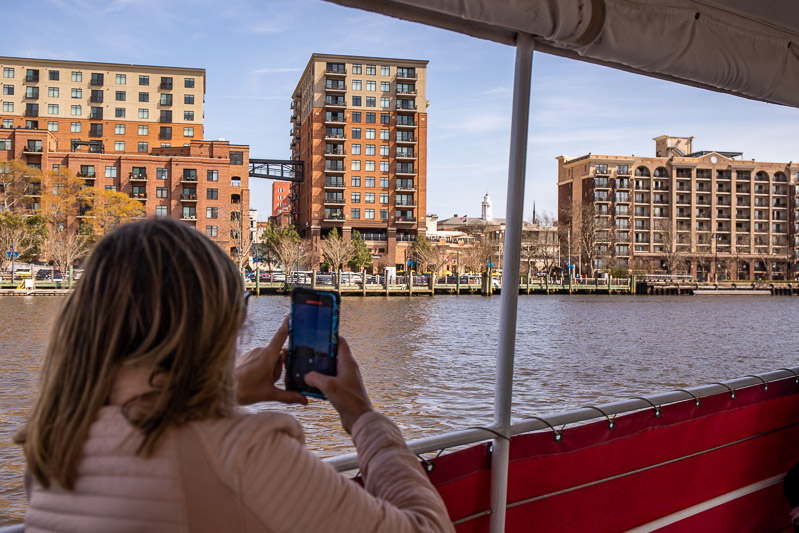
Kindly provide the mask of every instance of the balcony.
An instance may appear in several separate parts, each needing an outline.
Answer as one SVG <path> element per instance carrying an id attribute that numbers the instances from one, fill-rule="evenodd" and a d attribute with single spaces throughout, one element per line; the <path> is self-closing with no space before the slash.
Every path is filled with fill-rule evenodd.
<path id="1" fill-rule="evenodd" d="M 346 108 L 347 104 L 345 98 L 341 97 L 332 97 L 328 96 L 325 100 L 325 107 L 342 108 Z"/>
<path id="2" fill-rule="evenodd" d="M 417 126 L 413 116 L 405 116 L 401 115 L 397 117 L 396 123 L 396 127 L 402 129 L 415 129 Z"/>
<path id="3" fill-rule="evenodd" d="M 325 121 L 325 125 L 337 125 L 346 124 L 346 121 L 344 113 L 332 113 L 326 114 Z"/>
<path id="4" fill-rule="evenodd" d="M 158 87 L 162 90 L 172 90 L 173 88 L 173 83 L 170 81 L 162 81 Z"/>
<path id="5" fill-rule="evenodd" d="M 91 111 L 89 115 L 89 119 L 94 120 L 102 120 L 103 118 L 103 113 L 102 109 L 98 109 L 100 110 L 95 110 Z"/>
<path id="6" fill-rule="evenodd" d="M 401 201 L 397 201 L 397 203 L 395 203 L 395 207 L 402 209 L 409 208 L 417 208 L 416 204 L 414 200 L 410 200 L 411 203 L 407 203 L 410 201 L 405 201 L 405 203 L 401 203 Z"/>
<path id="7" fill-rule="evenodd" d="M 413 151 L 402 151 L 398 150 L 396 153 L 396 158 L 399 159 L 409 159 L 413 160 L 417 159 L 417 158 Z"/>
<path id="8" fill-rule="evenodd" d="M 147 177 L 146 173 L 136 173 L 133 172 L 129 173 L 129 180 L 132 181 L 147 181 Z"/>
<path id="9" fill-rule="evenodd" d="M 346 84 L 342 82 L 340 83 L 327 83 L 325 87 L 325 91 L 330 92 L 346 92 Z"/>
<path id="10" fill-rule="evenodd" d="M 183 176 L 181 179 L 181 183 L 197 183 L 197 181 L 198 181 L 196 176 Z"/>
<path id="11" fill-rule="evenodd" d="M 417 89 L 415 88 L 398 88 L 397 90 L 397 94 L 400 95 L 411 95 L 415 96 L 417 93 Z"/>
<path id="12" fill-rule="evenodd" d="M 402 175 L 415 176 L 418 174 L 412 166 L 405 167 L 398 165 L 395 170 L 396 175 Z"/>
<path id="13" fill-rule="evenodd" d="M 324 205 L 337 206 L 344 206 L 346 203 L 343 195 L 330 195 L 326 194 L 324 200 Z"/>
<path id="14" fill-rule="evenodd" d="M 334 163 L 337 161 L 326 161 L 324 169 L 324 173 L 345 173 L 345 168 L 343 164 L 335 165 L 327 164 L 330 163 Z"/>
<path id="15" fill-rule="evenodd" d="M 600 176 L 608 176 L 610 175 L 610 171 L 608 166 L 606 165 L 596 165 L 595 168 L 595 175 Z"/>
<path id="16" fill-rule="evenodd" d="M 398 192 L 414 192 L 417 190 L 416 189 L 413 185 L 397 184 L 395 190 Z"/>
<path id="17" fill-rule="evenodd" d="M 617 175 L 620 176 L 630 176 L 632 172 L 628 169 L 630 168 L 624 169 L 620 167 L 617 167 Z"/>
<path id="18" fill-rule="evenodd" d="M 103 86 L 104 82 L 104 77 L 102 74 L 98 75 L 93 74 L 91 77 L 90 84 L 92 86 L 100 87 Z"/>
<path id="19" fill-rule="evenodd" d="M 403 79 L 413 80 L 417 79 L 417 74 L 415 70 L 407 69 L 404 70 L 398 67 L 396 77 L 399 81 Z"/>
<path id="20" fill-rule="evenodd" d="M 339 212 L 327 212 L 327 210 L 324 214 L 324 221 L 329 222 L 344 222 L 346 218 L 343 212 L 337 211 Z"/>
<path id="21" fill-rule="evenodd" d="M 39 96 L 38 90 L 34 92 L 26 92 L 25 96 L 23 97 L 27 100 L 38 100 Z"/>
<path id="22" fill-rule="evenodd" d="M 416 217 L 412 216 L 398 216 L 394 219 L 396 223 L 415 223 L 416 221 Z"/>
<path id="23" fill-rule="evenodd" d="M 40 144 L 39 146 L 25 146 L 23 149 L 23 153 L 30 154 L 40 154 L 43 152 L 43 148 Z"/>
<path id="24" fill-rule="evenodd" d="M 197 195 L 195 194 L 181 194 L 181 201 L 184 202 L 197 202 Z"/>
<path id="25" fill-rule="evenodd" d="M 330 178 L 326 178 L 325 181 L 324 188 L 333 190 L 334 189 L 346 189 L 345 183 L 343 179 Z"/>
<path id="26" fill-rule="evenodd" d="M 33 117 L 38 117 L 39 115 L 38 109 L 26 109 L 24 112 L 24 116 Z"/>
<path id="27" fill-rule="evenodd" d="M 325 75 L 332 78 L 341 78 L 346 76 L 347 72 L 346 67 L 339 67 L 327 66 L 325 71 Z"/>
<path id="28" fill-rule="evenodd" d="M 77 177 L 87 180 L 95 180 L 97 175 L 93 172 L 89 173 L 85 173 L 77 172 Z"/>
<path id="29" fill-rule="evenodd" d="M 343 145 L 336 145 L 337 148 L 335 149 L 326 148 L 324 153 L 326 157 L 345 157 L 346 153 Z"/>
<path id="30" fill-rule="evenodd" d="M 184 213 L 182 214 L 181 215 L 180 220 L 187 221 L 196 221 L 197 217 L 195 212 L 195 214 L 190 214 Z"/>
<path id="31" fill-rule="evenodd" d="M 138 199 L 145 199 L 147 198 L 147 194 L 145 193 L 139 192 L 137 193 L 131 193 L 130 196 L 131 198 Z"/>
<path id="32" fill-rule="evenodd" d="M 399 111 L 413 111 L 417 109 L 415 101 L 409 100 L 398 100 L 396 103 L 396 109 Z"/>
<path id="33" fill-rule="evenodd" d="M 326 132 L 325 135 L 324 140 L 327 141 L 335 141 L 342 142 L 346 141 L 346 136 L 342 133 L 330 133 Z"/>
<path id="34" fill-rule="evenodd" d="M 397 135 L 396 142 L 399 144 L 416 144 L 415 136 L 411 135 L 405 136 L 401 136 Z"/>

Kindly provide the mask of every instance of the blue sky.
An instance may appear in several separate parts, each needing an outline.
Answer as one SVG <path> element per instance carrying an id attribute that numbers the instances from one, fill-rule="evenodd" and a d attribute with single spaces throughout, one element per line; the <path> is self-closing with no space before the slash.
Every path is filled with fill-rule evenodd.
<path id="1" fill-rule="evenodd" d="M 29 0 L 5 5 L 5 19 L 15 21 L 4 28 L 4 56 L 198 67 L 207 69 L 205 137 L 249 144 L 254 158 L 289 158 L 290 95 L 313 52 L 428 59 L 428 214 L 478 216 L 483 194 L 492 195 L 495 217 L 504 215 L 505 205 L 514 50 L 510 47 L 314 0 L 277 1 L 217 0 Z M 556 210 L 556 156 L 593 153 L 654 155 L 653 137 L 663 134 L 694 136 L 694 150 L 714 149 L 744 152 L 744 157 L 767 161 L 799 160 L 799 110 L 741 99 L 536 53 L 533 62 L 533 80 L 525 203 L 528 217 L 534 200 L 537 212 Z M 269 214 L 271 181 L 251 180 L 251 202 L 263 220 Z"/>

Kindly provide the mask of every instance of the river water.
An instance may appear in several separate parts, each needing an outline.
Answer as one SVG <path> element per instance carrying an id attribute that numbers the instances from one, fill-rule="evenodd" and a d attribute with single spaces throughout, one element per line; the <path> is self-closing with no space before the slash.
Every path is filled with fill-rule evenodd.
<path id="1" fill-rule="evenodd" d="M 514 391 L 514 418 L 556 412 L 570 408 L 724 380 L 797 364 L 796 335 L 792 319 L 798 301 L 788 297 L 752 296 L 535 296 L 520 296 Z M 359 363 L 375 407 L 398 421 L 408 439 L 491 422 L 492 400 L 500 297 L 437 296 L 433 297 L 345 298 L 342 303 L 341 334 L 347 338 Z M 37 390 L 38 371 L 54 317 L 64 298 L 58 297 L 0 297 L 0 526 L 21 521 L 25 500 L 22 484 L 23 461 L 19 449 L 11 443 L 11 435 L 21 424 Z M 334 411 L 325 402 L 313 401 L 309 407 L 257 405 L 253 409 L 283 409 L 295 415 L 305 428 L 309 447 L 323 457 L 353 450 L 347 436 L 338 425 Z M 266 343 L 289 308 L 286 297 L 250 298 L 247 325 L 241 339 L 241 351 Z"/>

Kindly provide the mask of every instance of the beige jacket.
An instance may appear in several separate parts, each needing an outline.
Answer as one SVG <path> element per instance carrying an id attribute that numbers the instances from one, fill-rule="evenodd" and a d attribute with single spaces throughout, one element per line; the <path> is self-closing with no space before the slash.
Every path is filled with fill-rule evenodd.
<path id="1" fill-rule="evenodd" d="M 383 415 L 368 412 L 357 420 L 351 434 L 359 454 L 366 489 L 342 476 L 307 450 L 299 423 L 288 414 L 264 413 L 229 419 L 194 422 L 169 432 L 153 457 L 145 459 L 135 454 L 136 439 L 117 405 L 104 407 L 89 432 L 75 490 L 71 492 L 52 486 L 48 490 L 34 483 L 25 520 L 26 533 L 45 532 L 271 532 L 454 531 L 443 503 L 412 452 L 407 448 L 396 425 Z"/>

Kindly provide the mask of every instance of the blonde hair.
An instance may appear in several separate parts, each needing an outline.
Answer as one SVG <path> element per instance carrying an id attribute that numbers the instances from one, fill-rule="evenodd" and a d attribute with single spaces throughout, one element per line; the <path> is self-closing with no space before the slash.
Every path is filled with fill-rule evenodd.
<path id="1" fill-rule="evenodd" d="M 192 420 L 231 416 L 235 405 L 232 371 L 237 337 L 245 316 L 242 278 L 233 263 L 218 246 L 192 228 L 170 219 L 157 219 L 121 226 L 101 240 L 90 256 L 81 279 L 58 315 L 47 349 L 39 396 L 21 436 L 28 467 L 39 482 L 47 488 L 53 479 L 66 489 L 73 489 L 82 448 L 91 425 L 110 394 L 116 370 L 125 364 L 151 367 L 150 384 L 154 390 L 142 403 L 147 409 L 126 410 L 130 423 L 140 430 L 142 438 L 138 453 L 149 456 L 168 429 Z"/>

